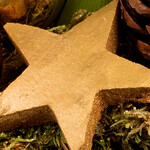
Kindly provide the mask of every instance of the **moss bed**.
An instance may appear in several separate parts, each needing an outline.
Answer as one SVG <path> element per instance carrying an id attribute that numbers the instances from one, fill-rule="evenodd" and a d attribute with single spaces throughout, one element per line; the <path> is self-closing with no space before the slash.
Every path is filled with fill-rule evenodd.
<path id="1" fill-rule="evenodd" d="M 116 106 L 110 106 L 102 112 L 102 119 L 98 122 L 93 140 L 93 145 L 92 150 L 138 150 L 136 149 L 145 150 L 149 150 L 150 146 L 150 104 L 131 103 L 130 102 L 122 104 Z M 68 148 L 67 144 L 59 127 L 57 123 L 49 123 L 44 125 L 27 128 L 20 128 L 12 131 L 6 132 L 0 132 L 0 149 L 5 150 L 9 150 L 11 149 L 16 150 L 20 150 L 24 149 L 29 150 L 63 150 L 67 150 Z"/>

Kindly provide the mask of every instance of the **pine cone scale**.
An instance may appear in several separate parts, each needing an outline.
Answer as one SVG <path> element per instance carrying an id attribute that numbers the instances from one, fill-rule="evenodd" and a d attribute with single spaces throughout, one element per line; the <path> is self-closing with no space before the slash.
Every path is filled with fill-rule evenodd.
<path id="1" fill-rule="evenodd" d="M 141 54 L 145 59 L 150 60 L 150 23 L 150 1 L 148 0 L 120 0 L 123 17 L 127 27 L 127 29 L 132 40 L 136 48 Z"/>

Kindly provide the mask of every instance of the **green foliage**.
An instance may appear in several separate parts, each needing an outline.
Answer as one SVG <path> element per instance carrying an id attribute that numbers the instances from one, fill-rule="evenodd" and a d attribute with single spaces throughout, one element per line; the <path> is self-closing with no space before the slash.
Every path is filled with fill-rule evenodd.
<path id="1" fill-rule="evenodd" d="M 92 149 L 95 150 L 137 150 L 137 149 L 146 150 L 150 149 L 150 137 L 149 133 L 150 127 L 150 104 L 129 103 L 125 103 L 117 106 L 111 106 L 104 110 L 103 110 L 101 119 L 97 125 L 96 131 L 93 140 L 93 145 Z M 7 132 L 0 132 L 0 149 L 5 148 L 5 150 L 9 150 L 12 149 L 17 150 L 21 149 L 26 148 L 26 150 L 59 150 L 68 149 L 67 144 L 60 129 L 59 128 L 58 124 L 54 123 L 50 123 L 42 126 L 37 126 L 29 128 L 21 128 L 13 131 Z"/>
<path id="2" fill-rule="evenodd" d="M 66 144 L 66 142 L 57 124 L 51 123 L 50 124 L 36 127 L 28 128 L 21 128 L 14 131 L 8 132 L 4 132 L 0 133 L 0 149 L 5 148 L 5 150 L 15 149 L 17 150 L 21 149 L 26 148 L 26 150 L 53 150 L 57 149 L 62 150 L 62 143 Z"/>
<path id="3" fill-rule="evenodd" d="M 66 0 L 36 0 L 38 1 L 34 1 L 33 4 L 29 7 L 27 12 L 26 15 L 19 19 L 17 22 L 21 22 L 21 23 L 30 25 L 35 26 L 37 26 L 41 28 L 45 28 L 53 26 L 53 25 L 61 11 L 65 4 Z"/>
<path id="4" fill-rule="evenodd" d="M 51 32 L 58 33 L 56 34 L 61 34 L 68 31 L 74 26 L 85 19 L 93 13 L 86 11 L 88 10 L 83 9 L 80 9 L 80 10 L 74 13 L 69 24 L 67 25 L 62 25 L 58 26 L 48 29 L 47 30 Z"/>
<path id="5" fill-rule="evenodd" d="M 93 150 L 117 150 L 115 149 L 122 150 L 132 150 L 141 149 L 148 150 L 150 147 L 150 108 L 150 104 L 129 103 L 125 103 L 118 106 L 111 106 L 106 109 L 102 112 L 102 117 L 97 126 L 96 133 L 93 140 Z"/>
<path id="6" fill-rule="evenodd" d="M 25 24 L 27 24 L 35 26 L 43 27 L 47 20 L 47 19 L 49 16 L 53 8 L 54 4 L 54 1 L 56 0 L 48 0 L 43 3 L 43 0 L 38 0 L 40 1 L 35 1 L 30 7 L 30 9 L 29 7 L 25 17 Z"/>
<path id="7" fill-rule="evenodd" d="M 67 1 L 61 14 L 60 18 L 58 22 L 58 25 L 67 24 L 69 24 L 71 20 L 73 14 L 81 9 L 85 9 L 89 12 L 94 12 L 101 8 L 113 0 L 67 0 Z"/>

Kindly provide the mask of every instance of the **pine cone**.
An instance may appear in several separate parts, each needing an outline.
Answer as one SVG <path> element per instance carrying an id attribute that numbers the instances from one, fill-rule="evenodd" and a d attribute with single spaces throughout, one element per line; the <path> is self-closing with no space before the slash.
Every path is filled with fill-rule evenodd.
<path id="1" fill-rule="evenodd" d="M 122 13 L 123 15 L 124 20 L 126 23 L 129 34 L 129 36 L 135 45 L 137 49 L 145 59 L 150 60 L 150 0 L 120 0 Z"/>

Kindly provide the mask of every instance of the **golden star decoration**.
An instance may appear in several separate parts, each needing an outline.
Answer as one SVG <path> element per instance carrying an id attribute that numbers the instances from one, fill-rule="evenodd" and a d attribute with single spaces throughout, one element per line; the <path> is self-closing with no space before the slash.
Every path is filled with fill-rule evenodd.
<path id="1" fill-rule="evenodd" d="M 57 121 L 65 137 L 70 149 L 75 150 L 82 149 L 86 150 L 91 149 L 92 144 L 92 140 L 97 122 L 100 118 L 100 112 L 103 108 L 121 101 L 121 98 L 126 99 L 135 98 L 130 91 L 138 91 L 139 97 L 145 102 L 150 102 L 150 99 L 147 94 L 150 90 L 146 87 L 150 87 L 150 70 L 138 64 L 129 61 L 114 54 L 117 47 L 117 15 L 116 11 L 118 1 L 115 0 L 95 13 L 63 35 L 58 35 L 39 28 L 13 23 L 7 23 L 4 27 L 10 38 L 25 61 L 28 66 L 25 70 L 14 82 L 10 84 L 0 97 L 1 106 L 0 111 L 2 115 L 0 119 L 0 130 L 8 130 L 16 128 L 20 126 L 28 126 L 35 125 L 52 121 Z"/>

